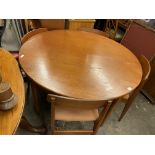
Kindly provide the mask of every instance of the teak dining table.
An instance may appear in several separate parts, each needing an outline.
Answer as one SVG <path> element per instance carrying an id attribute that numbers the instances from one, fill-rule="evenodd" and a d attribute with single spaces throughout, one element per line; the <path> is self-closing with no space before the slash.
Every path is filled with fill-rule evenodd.
<path id="1" fill-rule="evenodd" d="M 19 61 L 22 67 L 30 79 L 38 85 L 47 90 L 54 93 L 61 95 L 77 98 L 89 100 L 110 100 L 118 98 L 129 93 L 135 89 L 139 84 L 141 80 L 142 76 L 142 69 L 140 64 L 137 58 L 131 51 L 120 44 L 110 39 L 100 35 L 88 32 L 81 31 L 63 30 L 54 30 L 45 32 L 35 35 L 23 44 L 20 50 Z"/>

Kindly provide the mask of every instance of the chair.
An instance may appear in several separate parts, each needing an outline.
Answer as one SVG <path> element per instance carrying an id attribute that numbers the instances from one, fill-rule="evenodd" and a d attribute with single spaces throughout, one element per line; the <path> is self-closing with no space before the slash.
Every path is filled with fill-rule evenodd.
<path id="1" fill-rule="evenodd" d="M 35 29 L 31 31 L 24 35 L 21 41 L 23 45 L 28 39 L 29 39 L 33 36 L 40 33 L 48 31 L 47 28 L 37 28 L 39 29 Z"/>
<path id="2" fill-rule="evenodd" d="M 52 134 L 96 134 L 100 126 L 103 119 L 107 112 L 110 107 L 111 103 L 103 101 L 93 101 L 78 99 L 68 97 L 58 96 L 59 95 L 48 94 L 47 99 L 48 102 L 51 102 L 51 122 Z M 56 120 L 67 121 L 94 121 L 94 125 L 93 130 L 61 130 L 56 128 L 55 121 L 58 121 Z M 98 108 L 100 107 L 104 107 L 100 113 L 99 114 Z"/>
<path id="3" fill-rule="evenodd" d="M 66 20 L 64 19 L 29 19 L 28 21 L 29 29 L 34 30 L 32 29 L 41 28 L 48 28 L 46 29 L 50 30 L 65 29 L 66 24 Z"/>
<path id="4" fill-rule="evenodd" d="M 90 28 L 86 28 L 82 27 L 77 30 L 87 31 L 85 32 L 90 32 L 105 36 L 106 37 L 107 37 L 116 41 L 120 41 L 123 37 L 124 33 L 118 29 L 118 26 L 119 20 L 117 20 L 107 19 L 106 24 L 104 31 L 101 31 L 97 29 Z"/>
<path id="5" fill-rule="evenodd" d="M 125 106 L 119 118 L 119 121 L 121 121 L 124 116 L 127 112 L 133 102 L 133 101 L 143 86 L 147 80 L 149 76 L 151 69 L 149 62 L 146 58 L 145 56 L 141 55 L 139 59 L 140 62 L 142 67 L 143 72 L 142 79 L 139 85 L 134 91 L 127 95 L 122 97 L 123 98 L 119 99 L 125 102 Z"/>
<path id="6" fill-rule="evenodd" d="M 60 29 L 65 29 L 65 26 L 66 22 L 65 24 L 66 20 L 64 19 L 40 19 L 39 22 L 40 20 L 40 24 L 42 28 L 47 28 L 49 30 L 60 30 L 58 29 L 62 30 Z"/>
<path id="7" fill-rule="evenodd" d="M 84 31 L 93 33 L 105 36 L 106 37 L 108 37 L 108 34 L 104 32 L 97 29 L 89 28 L 82 27 L 77 30 L 81 31 Z"/>

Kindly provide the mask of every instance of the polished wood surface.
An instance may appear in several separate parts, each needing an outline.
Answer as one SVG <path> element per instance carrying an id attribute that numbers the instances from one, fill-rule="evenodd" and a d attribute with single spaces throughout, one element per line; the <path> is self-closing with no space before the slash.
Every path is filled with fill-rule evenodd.
<path id="1" fill-rule="evenodd" d="M 49 30 L 46 28 L 37 28 L 39 29 L 35 29 L 31 31 L 24 35 L 21 41 L 23 45 L 28 39 L 29 39 L 33 36 L 39 33 L 45 32 Z"/>
<path id="2" fill-rule="evenodd" d="M 22 115 L 25 102 L 24 84 L 23 81 L 18 64 L 14 57 L 8 52 L 5 50 L 1 48 L 0 51 L 0 72 L 2 76 L 2 81 L 5 81 L 9 83 L 13 92 L 18 96 L 18 102 L 16 106 L 12 109 L 7 111 L 0 111 L 0 135 L 5 135 L 14 134 L 18 126 Z"/>
<path id="3" fill-rule="evenodd" d="M 22 67 L 29 77 L 35 82 L 43 88 L 61 95 L 73 97 L 78 98 L 96 100 L 107 100 L 119 97 L 129 93 L 138 86 L 141 80 L 142 76 L 142 69 L 140 64 L 138 60 L 132 52 L 120 44 L 108 38 L 92 33 L 81 31 L 59 30 L 54 30 L 38 34 L 24 43 L 20 50 L 20 55 L 19 60 Z"/>

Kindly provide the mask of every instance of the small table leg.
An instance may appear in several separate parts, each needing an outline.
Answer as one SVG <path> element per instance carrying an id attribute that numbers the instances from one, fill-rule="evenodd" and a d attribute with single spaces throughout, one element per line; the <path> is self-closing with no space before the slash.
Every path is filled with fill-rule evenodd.
<path id="1" fill-rule="evenodd" d="M 22 116 L 20 124 L 20 127 L 25 129 L 31 132 L 42 134 L 46 134 L 47 132 L 47 128 L 43 126 L 41 126 L 33 127 L 28 121 L 25 116 Z"/>

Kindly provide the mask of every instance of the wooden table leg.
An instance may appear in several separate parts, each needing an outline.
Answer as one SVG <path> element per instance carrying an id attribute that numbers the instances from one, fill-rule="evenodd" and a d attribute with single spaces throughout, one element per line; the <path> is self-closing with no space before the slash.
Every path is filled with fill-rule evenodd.
<path id="1" fill-rule="evenodd" d="M 36 83 L 35 85 L 32 81 L 31 84 L 32 91 L 33 99 L 35 111 L 39 114 L 40 112 L 39 100 L 38 95 L 37 88 Z"/>
<path id="2" fill-rule="evenodd" d="M 25 116 L 22 116 L 20 124 L 20 127 L 25 129 L 31 132 L 42 134 L 46 134 L 47 132 L 47 128 L 43 126 L 41 126 L 33 127 L 28 121 Z"/>
<path id="3" fill-rule="evenodd" d="M 25 116 L 22 116 L 20 124 L 20 127 L 25 129 L 31 132 L 42 134 L 46 134 L 48 130 L 47 129 L 45 126 L 46 125 L 36 126 L 32 126 L 26 118 Z M 32 94 L 34 106 L 35 111 L 39 114 L 41 114 L 40 111 L 41 110 L 39 104 L 39 99 L 37 85 L 33 82 L 29 80 L 28 82 L 28 86 L 29 86 L 27 89 L 26 98 L 28 101 L 28 96 L 30 92 L 30 86 L 32 90 Z"/>

